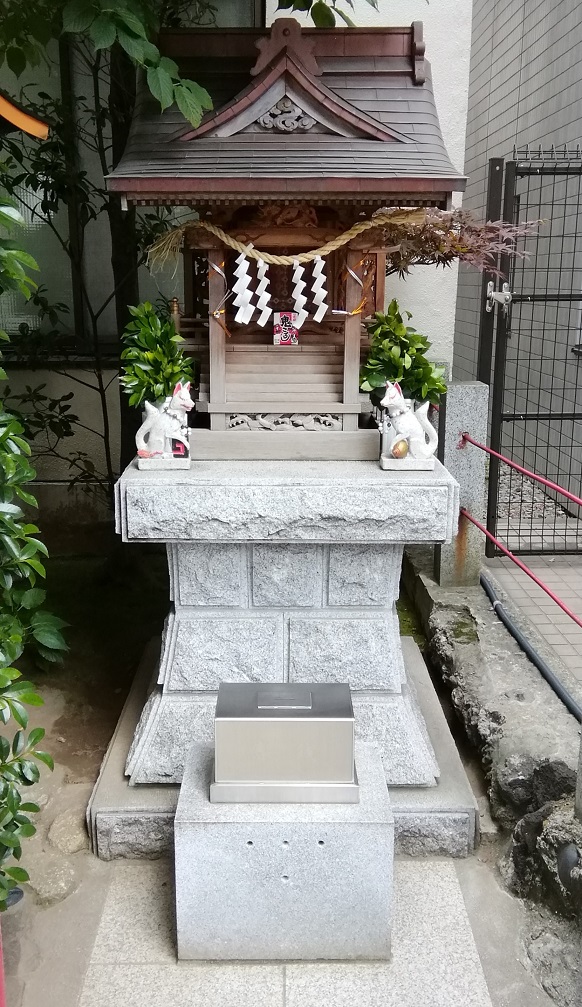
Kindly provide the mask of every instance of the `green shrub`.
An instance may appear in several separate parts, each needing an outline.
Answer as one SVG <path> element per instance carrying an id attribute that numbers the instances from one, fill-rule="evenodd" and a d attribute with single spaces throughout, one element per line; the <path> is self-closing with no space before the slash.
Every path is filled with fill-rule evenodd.
<path id="1" fill-rule="evenodd" d="M 39 811 L 37 804 L 23 801 L 21 790 L 37 782 L 40 775 L 38 762 L 53 768 L 52 756 L 36 747 L 45 735 L 42 728 L 33 729 L 27 735 L 28 717 L 27 706 L 40 706 L 43 702 L 32 683 L 24 680 L 14 665 L 29 645 L 33 646 L 38 662 L 44 665 L 61 660 L 66 647 L 61 631 L 65 624 L 61 620 L 40 608 L 45 599 L 45 591 L 36 586 L 38 579 L 45 577 L 44 559 L 48 554 L 46 546 L 38 536 L 40 529 L 25 516 L 22 506 L 37 507 L 37 502 L 27 486 L 36 476 L 30 461 L 31 451 L 20 420 L 5 410 L 0 399 L 0 721 L 5 727 L 14 721 L 16 728 L 10 736 L 0 733 L 0 911 L 5 909 L 10 891 L 20 882 L 28 880 L 28 873 L 18 863 L 22 854 L 21 841 L 37 831 L 28 816 Z M 23 268 L 37 268 L 33 259 L 21 250 L 13 239 L 0 237 L 0 292 L 17 290 L 28 296 L 35 285 Z M 0 223 L 6 227 L 23 220 L 10 203 L 0 196 Z M 0 340 L 6 342 L 9 336 L 0 330 Z M 6 380 L 5 371 L 0 366 L 0 380 Z"/>
<path id="2" fill-rule="evenodd" d="M 183 340 L 176 330 L 172 320 L 161 320 L 151 303 L 145 302 L 135 307 L 128 307 L 134 319 L 127 325 L 122 336 L 125 347 L 121 354 L 123 363 L 120 381 L 129 398 L 130 405 L 139 406 L 146 400 L 153 402 L 161 400 L 172 394 L 176 383 L 193 381 L 193 362 L 185 356 L 180 346 Z"/>
<path id="3" fill-rule="evenodd" d="M 442 379 L 446 369 L 427 360 L 426 354 L 432 345 L 425 336 L 419 333 L 411 326 L 405 324 L 397 300 L 392 299 L 386 313 L 377 312 L 367 326 L 371 341 L 368 358 L 360 373 L 360 389 L 369 392 L 373 403 L 379 406 L 387 381 L 399 383 L 405 397 L 415 400 L 436 403 L 446 391 L 446 385 Z M 412 316 L 406 312 L 408 321 Z"/>

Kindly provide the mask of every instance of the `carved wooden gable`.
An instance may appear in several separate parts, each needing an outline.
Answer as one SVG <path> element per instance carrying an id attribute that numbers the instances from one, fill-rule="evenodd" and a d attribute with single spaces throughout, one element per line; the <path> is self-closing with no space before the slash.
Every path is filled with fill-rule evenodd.
<path id="1" fill-rule="evenodd" d="M 407 137 L 400 132 L 385 125 L 356 107 L 322 83 L 320 70 L 313 53 L 314 43 L 303 35 L 299 23 L 292 19 L 280 19 L 275 22 L 270 37 L 257 40 L 259 55 L 251 72 L 252 82 L 229 103 L 214 114 L 207 117 L 200 127 L 181 132 L 178 138 L 185 140 L 195 140 L 202 137 L 226 137 L 248 132 L 283 134 L 315 132 L 396 142 L 407 142 Z"/>

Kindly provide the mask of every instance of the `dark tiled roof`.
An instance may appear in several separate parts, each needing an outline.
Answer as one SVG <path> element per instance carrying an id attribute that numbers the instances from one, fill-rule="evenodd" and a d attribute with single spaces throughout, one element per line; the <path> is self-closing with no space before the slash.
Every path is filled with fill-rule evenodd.
<path id="1" fill-rule="evenodd" d="M 131 195 L 171 192 L 211 194 L 253 191 L 252 182 L 257 181 L 261 195 L 299 191 L 359 193 L 452 191 L 464 188 L 464 180 L 452 165 L 443 142 L 432 89 L 430 70 L 425 63 L 426 79 L 423 84 L 415 83 L 411 61 L 403 56 L 322 56 L 317 59 L 321 73 L 315 80 L 365 116 L 393 129 L 398 140 L 383 140 L 360 136 L 343 136 L 312 130 L 306 133 L 240 132 L 230 136 L 202 135 L 186 141 L 181 135 L 192 130 L 175 106 L 160 115 L 159 107 L 142 83 L 138 96 L 133 123 L 124 156 L 110 178 L 111 187 Z M 198 59 L 189 74 L 209 90 L 215 104 L 210 119 L 237 97 L 253 81 L 250 72 L 253 60 L 246 57 L 235 60 L 229 57 L 223 70 L 218 59 Z"/>

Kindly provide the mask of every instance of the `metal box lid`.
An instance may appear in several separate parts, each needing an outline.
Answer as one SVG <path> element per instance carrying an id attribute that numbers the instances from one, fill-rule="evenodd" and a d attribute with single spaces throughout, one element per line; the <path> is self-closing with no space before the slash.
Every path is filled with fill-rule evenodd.
<path id="1" fill-rule="evenodd" d="M 354 717 L 350 687 L 346 684 L 330 684 L 264 683 L 260 684 L 246 683 L 220 683 L 215 716 L 217 720 L 267 720 L 280 719 L 353 721 Z"/>
<path id="2" fill-rule="evenodd" d="M 219 688 L 215 719 L 215 757 L 214 778 L 211 788 L 211 801 L 317 802 L 358 800 L 358 790 L 354 765 L 354 717 L 350 689 L 347 684 L 261 683 L 223 683 Z"/>

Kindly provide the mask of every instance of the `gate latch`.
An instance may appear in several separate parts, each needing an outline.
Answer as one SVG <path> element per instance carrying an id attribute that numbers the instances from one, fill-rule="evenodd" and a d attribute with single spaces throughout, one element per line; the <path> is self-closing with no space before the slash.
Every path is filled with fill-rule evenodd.
<path id="1" fill-rule="evenodd" d="M 501 291 L 495 291 L 495 285 L 493 281 L 490 281 L 487 286 L 486 312 L 491 312 L 497 302 L 502 308 L 504 316 L 507 314 L 509 306 L 512 301 L 512 293 L 507 282 L 503 284 Z"/>

